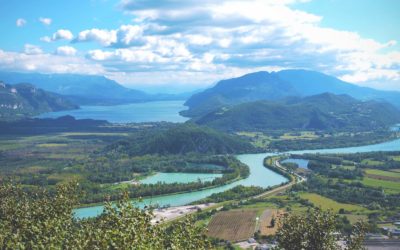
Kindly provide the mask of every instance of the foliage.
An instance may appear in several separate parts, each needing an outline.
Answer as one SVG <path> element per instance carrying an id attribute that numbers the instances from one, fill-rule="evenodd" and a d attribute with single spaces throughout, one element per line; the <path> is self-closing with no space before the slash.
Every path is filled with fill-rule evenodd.
<path id="1" fill-rule="evenodd" d="M 41 113 L 53 111 L 58 111 L 78 108 L 78 106 L 72 103 L 62 96 L 39 89 L 30 84 L 25 83 L 13 85 L 5 84 L 0 81 L 0 120 L 11 121 L 33 116 Z"/>
<path id="2" fill-rule="evenodd" d="M 134 134 L 131 138 L 116 143 L 106 148 L 106 151 L 114 151 L 127 153 L 129 155 L 133 156 L 151 154 L 167 155 L 168 154 L 185 154 L 189 153 L 212 154 L 219 154 L 238 153 L 253 152 L 255 149 L 251 144 L 243 140 L 237 136 L 225 134 L 206 127 L 202 127 L 191 123 L 186 123 L 173 126 L 166 130 L 152 130 Z"/>
<path id="3" fill-rule="evenodd" d="M 276 130 L 289 130 L 300 131 L 304 129 L 314 131 L 351 131 L 356 132 L 381 130 L 386 129 L 396 123 L 400 122 L 400 111 L 389 104 L 372 101 L 361 102 L 346 95 L 338 95 L 327 93 L 301 98 L 291 98 L 275 101 L 265 101 L 248 102 L 228 108 L 224 107 L 193 120 L 198 124 L 205 125 L 223 131 L 235 132 L 242 131 L 250 131 L 254 132 Z"/>
<path id="4" fill-rule="evenodd" d="M 331 211 L 324 211 L 317 209 L 311 209 L 304 215 L 291 214 L 284 217 L 279 221 L 279 227 L 276 235 L 279 249 L 294 250 L 300 250 L 304 249 L 307 250 L 322 249 L 331 250 L 338 249 L 338 245 L 336 243 L 336 239 L 334 234 L 336 229 L 336 217 Z M 346 249 L 353 250 L 362 249 L 362 243 L 364 235 L 363 227 L 357 225 L 352 235 L 348 239 Z"/>
<path id="5" fill-rule="evenodd" d="M 228 200 L 240 200 L 254 196 L 260 194 L 265 191 L 268 190 L 263 188 L 254 186 L 247 187 L 245 186 L 240 185 L 228 190 L 227 190 L 223 192 L 213 194 L 208 197 L 198 201 L 195 203 L 205 203 L 216 202 L 220 202 Z"/>
<path id="6" fill-rule="evenodd" d="M 127 193 L 116 204 L 106 203 L 103 213 L 98 218 L 79 220 L 73 217 L 73 208 L 76 204 L 78 187 L 76 184 L 58 185 L 57 192 L 53 197 L 44 191 L 31 198 L 21 188 L 11 184 L 2 184 L 0 188 L 0 242 L 0 249 L 206 249 L 210 247 L 202 228 L 195 227 L 192 220 L 188 218 L 168 226 L 151 223 L 152 211 L 144 211 L 134 206 L 128 199 Z"/>

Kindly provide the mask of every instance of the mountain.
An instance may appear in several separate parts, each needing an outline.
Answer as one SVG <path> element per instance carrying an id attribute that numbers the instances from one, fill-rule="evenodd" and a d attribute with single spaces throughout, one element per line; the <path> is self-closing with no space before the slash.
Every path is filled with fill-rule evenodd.
<path id="1" fill-rule="evenodd" d="M 41 113 L 54 111 L 58 111 L 78 108 L 79 107 L 57 94 L 51 93 L 38 88 L 30 84 L 21 84 L 11 85 L 0 82 L 0 120 L 15 120 L 32 116 L 37 115 Z"/>
<path id="2" fill-rule="evenodd" d="M 65 96 L 70 100 L 81 105 L 110 105 L 126 103 L 151 101 L 160 100 L 173 100 L 182 99 L 182 97 L 169 94 L 148 94 L 142 91 L 127 88 L 103 76 L 70 74 L 50 74 L 28 73 L 0 72 L 0 80 L 8 83 L 15 84 L 23 82 L 28 82 L 39 88 Z"/>
<path id="3" fill-rule="evenodd" d="M 325 93 L 317 95 L 300 98 L 287 98 L 277 101 L 258 101 L 241 104 L 228 108 L 225 107 L 198 118 L 193 119 L 197 124 L 204 125 L 220 130 L 229 132 L 238 131 L 255 131 L 278 130 L 324 130 L 347 131 L 368 131 L 387 128 L 392 125 L 400 122 L 400 111 L 390 104 L 376 101 L 359 101 L 347 95 L 337 95 L 329 93 Z"/>
<path id="4" fill-rule="evenodd" d="M 236 136 L 222 133 L 209 128 L 199 126 L 189 123 L 184 124 L 180 124 L 166 130 L 155 130 L 149 131 L 135 135 L 129 140 L 121 141 L 107 148 L 106 151 L 110 152 L 114 150 L 125 152 L 131 155 L 160 154 L 162 155 L 167 154 L 205 153 L 214 154 L 242 153 L 254 151 L 254 147 L 252 145 Z"/>
<path id="5" fill-rule="evenodd" d="M 184 103 L 190 108 L 181 114 L 190 117 L 200 116 L 222 107 L 227 107 L 242 103 L 260 100 L 278 100 L 286 97 L 293 96 L 301 97 L 319 94 L 326 92 L 337 94 L 347 94 L 360 100 L 384 100 L 391 103 L 397 107 L 400 107 L 400 92 L 390 91 L 382 91 L 370 88 L 362 87 L 342 81 L 334 77 L 313 71 L 299 70 L 285 70 L 271 73 L 265 72 L 259 72 L 248 74 L 240 77 L 220 81 L 215 86 L 193 96 Z"/>

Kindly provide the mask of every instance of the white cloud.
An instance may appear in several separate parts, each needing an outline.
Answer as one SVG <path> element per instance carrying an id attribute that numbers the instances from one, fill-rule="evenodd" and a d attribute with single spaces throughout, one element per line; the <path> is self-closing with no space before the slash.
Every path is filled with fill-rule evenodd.
<path id="1" fill-rule="evenodd" d="M 40 40 L 44 42 L 51 42 L 61 40 L 71 40 L 73 39 L 73 35 L 71 31 L 66 29 L 60 29 L 53 33 L 53 35 L 51 37 L 47 36 L 41 37 Z"/>
<path id="2" fill-rule="evenodd" d="M 41 23 L 48 26 L 49 25 L 51 25 L 52 21 L 52 20 L 53 19 L 49 18 L 40 17 L 39 20 Z"/>
<path id="3" fill-rule="evenodd" d="M 370 81 L 395 81 L 399 79 L 400 65 L 397 51 L 387 52 L 386 48 L 391 48 L 396 45 L 397 41 L 391 40 L 384 43 L 362 37 L 355 32 L 339 30 L 326 27 L 322 27 L 320 23 L 323 17 L 294 9 L 292 4 L 302 2 L 304 0 L 237 0 L 231 1 L 223 0 L 218 2 L 206 0 L 200 4 L 193 0 L 184 1 L 162 0 L 155 2 L 150 2 L 143 0 L 123 0 L 120 4 L 121 8 L 134 16 L 134 21 L 142 25 L 150 25 L 164 27 L 160 32 L 154 31 L 149 35 L 145 29 L 143 33 L 149 49 L 154 52 L 150 41 L 172 39 L 178 44 L 183 44 L 187 50 L 186 66 L 161 54 L 165 60 L 169 61 L 171 68 L 173 63 L 180 70 L 199 71 L 212 76 L 215 72 L 226 71 L 236 68 L 251 69 L 262 67 L 291 68 L 304 68 L 322 71 L 359 84 L 366 84 Z M 191 79 L 181 79 L 181 82 L 191 82 Z M 154 69 L 158 66 L 153 63 L 150 68 Z M 114 65 L 118 58 L 113 57 Z"/>
<path id="4" fill-rule="evenodd" d="M 42 49 L 38 46 L 30 44 L 25 44 L 24 47 L 24 53 L 30 55 L 41 54 L 43 53 Z"/>
<path id="5" fill-rule="evenodd" d="M 77 51 L 74 47 L 68 46 L 61 46 L 56 49 L 56 54 L 59 55 L 69 56 L 73 56 L 75 55 Z"/>
<path id="6" fill-rule="evenodd" d="M 71 31 L 65 29 L 62 29 L 58 30 L 53 34 L 52 39 L 53 41 L 65 39 L 65 40 L 69 40 L 73 39 L 73 35 Z"/>
<path id="7" fill-rule="evenodd" d="M 80 31 L 75 38 L 69 30 L 59 30 L 51 36 L 41 37 L 42 41 L 50 42 L 62 39 L 70 40 L 74 43 L 85 42 L 96 42 L 92 46 L 97 46 L 86 52 L 86 61 L 102 65 L 108 74 L 127 83 L 153 82 L 158 83 L 198 83 L 209 84 L 225 77 L 239 76 L 241 74 L 262 69 L 304 68 L 325 72 L 362 85 L 390 82 L 392 87 L 396 81 L 400 82 L 400 60 L 397 41 L 391 40 L 383 42 L 365 38 L 355 32 L 334 29 L 320 25 L 323 17 L 308 12 L 296 10 L 293 3 L 305 2 L 302 0 L 222 0 L 218 2 L 214 0 L 205 0 L 200 3 L 195 0 L 160 0 L 156 1 L 138 0 L 122 0 L 119 7 L 127 14 L 132 14 L 132 23 L 109 29 L 94 28 Z M 54 53 L 74 58 L 76 51 L 60 47 Z"/>
<path id="8" fill-rule="evenodd" d="M 5 51 L 0 49 L 0 70 L 9 71 L 31 71 L 45 73 L 68 73 L 91 74 L 105 74 L 104 68 L 100 65 L 79 57 L 69 57 L 43 53 L 39 54 L 29 54 Z"/>
<path id="9" fill-rule="evenodd" d="M 26 20 L 22 18 L 18 18 L 16 21 L 16 26 L 18 27 L 22 27 L 26 25 L 27 21 Z"/>
<path id="10" fill-rule="evenodd" d="M 143 44 L 142 36 L 143 34 L 143 27 L 138 25 L 123 25 L 114 30 L 96 29 L 85 30 L 80 32 L 74 42 L 83 42 L 94 41 L 99 43 L 103 46 L 123 47 L 136 46 Z"/>
<path id="11" fill-rule="evenodd" d="M 116 42 L 117 38 L 116 31 L 112 30 L 112 31 L 101 29 L 92 29 L 88 30 L 85 30 L 80 32 L 75 40 L 75 42 L 79 42 L 96 41 L 100 43 L 100 44 L 104 46 L 108 46 L 111 44 Z"/>

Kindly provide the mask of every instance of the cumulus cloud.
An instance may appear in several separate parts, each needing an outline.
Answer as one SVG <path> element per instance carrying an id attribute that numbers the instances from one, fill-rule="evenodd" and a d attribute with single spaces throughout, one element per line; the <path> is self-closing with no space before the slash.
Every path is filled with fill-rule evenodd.
<path id="1" fill-rule="evenodd" d="M 189 72 L 195 71 L 210 75 L 217 75 L 222 72 L 241 72 L 257 68 L 304 68 L 322 71 L 353 82 L 362 83 L 374 80 L 395 81 L 399 79 L 399 61 L 398 54 L 384 50 L 397 44 L 394 39 L 384 43 L 362 37 L 355 32 L 338 30 L 320 26 L 322 17 L 303 11 L 296 10 L 291 4 L 305 1 L 303 0 L 252 0 L 216 1 L 206 0 L 201 2 L 190 0 L 185 1 L 167 0 L 150 1 L 144 0 L 121 0 L 120 8 L 133 16 L 135 22 L 142 27 L 141 39 L 145 44 L 135 49 L 98 51 L 89 53 L 88 58 L 95 60 L 100 59 L 106 64 L 126 70 L 130 67 L 123 62 L 129 62 L 136 71 L 140 69 L 165 70 L 165 63 L 168 67 Z M 177 46 L 182 45 L 187 52 L 182 56 L 167 56 L 159 51 L 155 45 L 159 42 L 173 40 Z M 145 65 L 143 59 L 135 61 L 137 57 L 126 55 L 134 55 L 140 52 L 151 58 Z M 148 27 L 163 27 L 158 30 L 149 30 Z M 192 79 L 181 79 L 181 82 L 191 82 Z M 232 71 L 239 68 L 244 70 Z"/>
<path id="2" fill-rule="evenodd" d="M 24 53 L 28 55 L 42 54 L 43 53 L 42 49 L 38 46 L 30 44 L 25 44 L 24 47 Z"/>
<path id="3" fill-rule="evenodd" d="M 321 21 L 323 17 L 296 9 L 294 4 L 308 0 L 222 0 L 217 2 L 213 0 L 198 1 L 194 0 L 122 0 L 118 7 L 126 14 L 132 16 L 132 23 L 117 26 L 112 29 L 93 28 L 80 31 L 75 37 L 69 30 L 60 30 L 50 36 L 42 37 L 42 41 L 50 42 L 63 39 L 69 40 L 73 43 L 93 42 L 91 50 L 81 53 L 85 55 L 84 61 L 104 66 L 105 73 L 110 76 L 125 83 L 141 83 L 145 82 L 162 83 L 198 83 L 209 84 L 226 77 L 231 77 L 258 70 L 276 70 L 290 68 L 300 68 L 320 71 L 334 75 L 348 81 L 366 85 L 373 81 L 376 87 L 378 82 L 391 82 L 392 87 L 396 81 L 400 84 L 400 52 L 396 51 L 397 41 L 391 40 L 383 42 L 365 38 L 354 32 L 334 29 L 322 26 Z M 77 58 L 75 48 L 64 46 L 56 49 L 54 56 Z"/>
<path id="4" fill-rule="evenodd" d="M 47 18 L 41 17 L 39 18 L 39 22 L 41 22 L 43 24 L 48 26 L 49 25 L 52 23 L 52 19 L 51 18 Z"/>
<path id="5" fill-rule="evenodd" d="M 111 31 L 103 29 L 92 29 L 88 30 L 85 30 L 80 32 L 74 42 L 81 42 L 94 41 L 98 42 L 102 45 L 104 46 L 108 46 L 116 42 L 117 38 L 116 31 L 112 30 Z"/>
<path id="6" fill-rule="evenodd" d="M 51 54 L 42 53 L 36 54 L 31 54 L 12 52 L 0 50 L 0 70 L 9 71 L 31 71 L 45 73 L 68 73 L 91 74 L 105 74 L 104 68 L 100 65 L 87 60 L 87 59 L 79 57 L 69 57 Z"/>
<path id="7" fill-rule="evenodd" d="M 142 38 L 143 31 L 143 27 L 138 25 L 123 25 L 116 29 L 112 30 L 100 29 L 93 29 L 81 31 L 78 35 L 74 42 L 87 42 L 94 41 L 99 43 L 103 46 L 124 47 L 142 45 L 144 42 Z"/>
<path id="8" fill-rule="evenodd" d="M 22 27 L 26 25 L 27 21 L 26 20 L 22 18 L 18 18 L 16 21 L 16 26 L 18 27 Z"/>
<path id="9" fill-rule="evenodd" d="M 61 46 L 56 49 L 56 54 L 59 55 L 69 56 L 73 56 L 75 55 L 77 51 L 74 47 L 68 46 Z"/>
<path id="10" fill-rule="evenodd" d="M 51 37 L 47 36 L 41 38 L 40 40 L 46 42 L 51 42 L 61 40 L 71 40 L 73 39 L 73 35 L 72 32 L 66 29 L 60 29 L 53 33 L 53 35 Z"/>

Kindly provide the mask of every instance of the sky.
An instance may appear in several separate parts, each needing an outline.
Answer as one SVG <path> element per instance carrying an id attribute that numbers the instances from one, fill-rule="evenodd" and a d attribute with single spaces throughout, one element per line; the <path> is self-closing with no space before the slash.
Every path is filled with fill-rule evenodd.
<path id="1" fill-rule="evenodd" d="M 43 0 L 30 1 L 22 0 L 0 0 L 0 29 L 3 33 L 0 43 L 0 71 L 52 73 L 70 73 L 104 75 L 128 87 L 145 89 L 188 90 L 206 87 L 220 80 L 262 70 L 275 71 L 286 69 L 305 69 L 319 71 L 359 85 L 389 90 L 400 90 L 400 1 L 392 0 L 221 0 L 122 0 L 118 1 L 104 0 L 73 0 L 65 1 Z"/>

